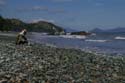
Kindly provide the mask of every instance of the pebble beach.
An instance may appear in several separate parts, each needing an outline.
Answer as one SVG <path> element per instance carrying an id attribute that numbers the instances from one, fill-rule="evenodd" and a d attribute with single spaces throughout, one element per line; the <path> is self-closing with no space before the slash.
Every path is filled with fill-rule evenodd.
<path id="1" fill-rule="evenodd" d="M 33 43 L 29 45 L 15 45 L 15 43 L 14 38 L 10 37 L 2 37 L 1 35 L 0 40 L 0 83 L 125 83 L 125 56 L 110 56 L 87 52 L 79 50 L 72 49 L 60 48 L 49 46 L 48 46 L 41 44 Z"/>

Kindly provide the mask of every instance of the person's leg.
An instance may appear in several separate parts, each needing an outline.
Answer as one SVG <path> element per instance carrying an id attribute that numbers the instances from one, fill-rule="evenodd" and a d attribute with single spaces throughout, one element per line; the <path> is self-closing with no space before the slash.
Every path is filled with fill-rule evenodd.
<path id="1" fill-rule="evenodd" d="M 28 43 L 28 41 L 26 37 L 24 36 L 23 35 L 24 41 L 24 43 Z"/>
<path id="2" fill-rule="evenodd" d="M 21 35 L 17 35 L 16 40 L 16 44 L 19 44 L 20 36 Z"/>
<path id="3" fill-rule="evenodd" d="M 18 35 L 17 42 L 16 41 L 17 45 L 24 44 L 24 39 L 22 35 Z"/>

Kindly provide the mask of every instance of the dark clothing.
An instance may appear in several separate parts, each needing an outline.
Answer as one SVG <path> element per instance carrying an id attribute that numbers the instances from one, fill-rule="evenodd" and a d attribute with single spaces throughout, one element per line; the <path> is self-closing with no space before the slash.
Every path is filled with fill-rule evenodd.
<path id="1" fill-rule="evenodd" d="M 23 35 L 21 35 L 19 34 L 16 39 L 16 44 L 18 45 L 28 43 L 28 42 L 27 38 Z"/>

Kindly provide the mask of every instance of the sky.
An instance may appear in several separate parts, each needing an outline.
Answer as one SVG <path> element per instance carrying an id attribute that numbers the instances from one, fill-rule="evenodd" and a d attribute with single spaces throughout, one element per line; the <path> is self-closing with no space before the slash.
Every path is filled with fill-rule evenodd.
<path id="1" fill-rule="evenodd" d="M 1 15 L 6 18 L 17 18 L 25 22 L 36 22 L 42 20 L 42 21 L 46 21 L 54 23 L 65 28 L 69 28 L 77 30 L 91 30 L 95 28 L 99 28 L 106 29 L 120 27 L 125 27 L 125 0 L 0 0 L 0 15 Z"/>

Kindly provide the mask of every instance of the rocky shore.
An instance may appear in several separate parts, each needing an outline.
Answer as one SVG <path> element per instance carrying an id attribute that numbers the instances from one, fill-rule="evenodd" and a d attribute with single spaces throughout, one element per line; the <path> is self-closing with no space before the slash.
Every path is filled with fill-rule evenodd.
<path id="1" fill-rule="evenodd" d="M 93 53 L 84 52 L 79 50 L 60 48 L 52 47 L 39 44 L 25 45 L 19 45 L 21 46 L 15 45 L 15 43 L 11 39 L 5 38 L 0 38 L 0 83 L 125 83 L 125 56 L 109 56 Z"/>

